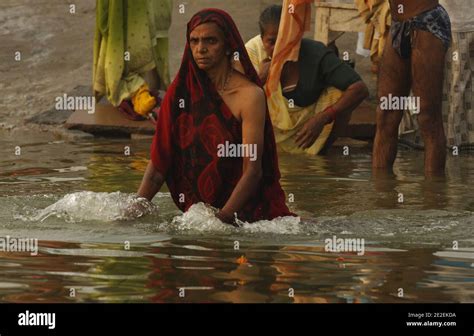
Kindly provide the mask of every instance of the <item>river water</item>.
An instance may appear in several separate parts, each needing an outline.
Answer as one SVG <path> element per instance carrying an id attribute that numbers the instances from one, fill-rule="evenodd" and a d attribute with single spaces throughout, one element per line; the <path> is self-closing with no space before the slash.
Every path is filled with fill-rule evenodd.
<path id="1" fill-rule="evenodd" d="M 396 176 L 372 178 L 370 167 L 370 149 L 363 147 L 350 147 L 350 155 L 344 155 L 341 147 L 336 147 L 326 156 L 312 157 L 281 154 L 279 158 L 282 175 L 282 185 L 288 196 L 288 205 L 301 218 L 285 218 L 249 224 L 236 228 L 220 223 L 204 204 L 197 204 L 184 214 L 177 210 L 165 188 L 155 198 L 152 204 L 142 203 L 141 212 L 131 214 L 126 211 L 130 204 L 141 201 L 133 197 L 147 163 L 150 140 L 106 139 L 101 138 L 66 141 L 39 134 L 21 137 L 14 133 L 1 133 L 0 164 L 0 239 L 38 239 L 37 255 L 29 251 L 0 250 L 0 302 L 327 302 L 474 302 L 474 194 L 471 188 L 474 181 L 474 156 L 462 153 L 458 156 L 449 155 L 446 179 L 424 180 L 422 152 L 403 150 L 399 153 L 395 169 Z M 363 250 L 327 250 L 328 241 L 337 242 L 355 238 Z"/>

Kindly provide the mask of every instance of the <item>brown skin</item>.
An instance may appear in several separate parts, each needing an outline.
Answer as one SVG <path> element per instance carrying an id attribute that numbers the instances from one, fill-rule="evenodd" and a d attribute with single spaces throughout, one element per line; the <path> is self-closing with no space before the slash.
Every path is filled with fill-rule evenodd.
<path id="1" fill-rule="evenodd" d="M 205 71 L 219 91 L 223 88 L 227 78 L 230 78 L 224 91 L 220 91 L 222 98 L 237 120 L 242 122 L 242 134 L 243 144 L 257 144 L 257 160 L 251 161 L 249 157 L 243 157 L 243 173 L 228 201 L 216 215 L 221 220 L 226 223 L 232 223 L 234 219 L 234 213 L 240 211 L 257 189 L 262 176 L 262 154 L 264 139 L 264 132 L 266 108 L 266 102 L 263 90 L 238 72 L 230 69 L 230 61 L 227 55 L 231 50 L 226 50 L 224 34 L 215 23 L 206 23 L 198 26 L 190 33 L 190 45 L 194 59 L 199 68 Z M 147 168 L 137 195 L 151 200 L 160 189 L 165 179 L 155 169 L 150 161 Z M 229 77 L 230 70 L 233 74 Z"/>
<path id="2" fill-rule="evenodd" d="M 398 21 L 403 21 L 413 17 L 419 14 L 435 7 L 439 4 L 439 0 L 390 0 L 391 14 L 394 19 Z"/>
<path id="3" fill-rule="evenodd" d="M 350 120 L 352 111 L 369 95 L 367 86 L 361 81 L 353 84 L 346 89 L 341 97 L 332 107 L 336 112 L 333 128 L 323 151 L 331 146 L 332 144 L 347 126 Z M 297 135 L 296 142 L 299 147 L 305 149 L 310 147 L 316 141 L 325 125 L 332 121 L 328 113 L 322 112 L 309 119 Z M 259 76 L 264 83 L 267 79 L 273 53 L 278 33 L 278 26 L 269 24 L 265 27 L 262 37 L 262 41 L 266 52 L 269 57 L 262 62 L 260 66 Z M 284 87 L 297 84 L 299 79 L 299 67 L 297 62 L 286 62 L 282 70 L 281 79 L 281 85 Z"/>
<path id="4" fill-rule="evenodd" d="M 338 112 L 334 123 L 333 128 L 323 150 L 327 150 L 338 137 L 346 128 L 350 120 L 352 111 L 368 96 L 368 90 L 365 84 L 361 81 L 360 81 L 353 84 L 346 89 L 339 100 L 332 106 Z M 308 148 L 316 141 L 325 125 L 331 122 L 328 113 L 317 113 L 314 117 L 310 118 L 297 135 L 296 142 L 303 149 Z"/>
<path id="5" fill-rule="evenodd" d="M 278 25 L 267 25 L 264 30 L 263 34 L 261 36 L 264 48 L 268 56 L 260 65 L 259 76 L 263 83 L 265 83 L 267 79 L 271 62 L 271 57 L 272 57 L 276 42 L 278 33 Z"/>
<path id="6" fill-rule="evenodd" d="M 391 92 L 393 96 L 401 97 L 409 95 L 410 86 L 415 97 L 420 97 L 420 112 L 418 119 L 420 129 L 425 145 L 425 177 L 444 175 L 446 156 L 446 140 L 443 127 L 441 106 L 444 63 L 446 50 L 442 42 L 429 32 L 415 30 L 412 35 L 413 43 L 412 55 L 410 59 L 402 59 L 395 51 L 392 46 L 391 36 L 387 41 L 379 75 L 378 94 L 379 98 L 388 96 Z M 397 154 L 398 136 L 398 127 L 403 115 L 403 111 L 382 111 L 379 106 L 376 113 L 377 127 L 373 150 L 373 169 L 376 177 L 376 170 L 391 170 Z"/>

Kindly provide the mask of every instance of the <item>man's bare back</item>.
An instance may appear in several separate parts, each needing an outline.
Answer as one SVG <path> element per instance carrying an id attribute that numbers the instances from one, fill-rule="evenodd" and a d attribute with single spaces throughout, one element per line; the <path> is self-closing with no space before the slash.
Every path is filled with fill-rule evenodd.
<path id="1" fill-rule="evenodd" d="M 435 7 L 439 4 L 439 0 L 390 0 L 391 14 L 393 19 L 399 21 L 403 21 L 411 18 L 417 15 Z"/>

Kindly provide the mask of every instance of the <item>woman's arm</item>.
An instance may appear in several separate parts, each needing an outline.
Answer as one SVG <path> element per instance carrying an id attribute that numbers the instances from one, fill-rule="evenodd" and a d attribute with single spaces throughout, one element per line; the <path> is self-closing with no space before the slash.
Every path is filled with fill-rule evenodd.
<path id="1" fill-rule="evenodd" d="M 154 167 L 151 160 L 148 164 L 140 186 L 138 192 L 137 191 L 138 196 L 143 197 L 151 201 L 156 194 L 161 188 L 164 182 L 164 178 Z"/>
<path id="2" fill-rule="evenodd" d="M 255 193 L 259 187 L 262 176 L 262 159 L 264 139 L 264 133 L 266 110 L 265 94 L 262 89 L 252 87 L 241 93 L 246 99 L 242 99 L 242 105 L 241 110 L 243 145 L 252 146 L 255 150 L 255 157 L 243 157 L 243 172 L 241 177 L 224 207 L 220 210 L 216 216 L 224 222 L 229 223 L 233 223 L 235 213 L 241 210 Z"/>

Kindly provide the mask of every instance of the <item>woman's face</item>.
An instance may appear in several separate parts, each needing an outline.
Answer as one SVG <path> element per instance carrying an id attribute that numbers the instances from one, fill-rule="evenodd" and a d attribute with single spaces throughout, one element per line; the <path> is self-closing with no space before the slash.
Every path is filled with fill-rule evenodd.
<path id="1" fill-rule="evenodd" d="M 193 57 L 199 68 L 206 71 L 215 67 L 222 62 L 225 57 L 226 49 L 224 35 L 220 28 L 214 23 L 205 23 L 198 26 L 190 33 L 189 42 Z"/>
<path id="2" fill-rule="evenodd" d="M 264 34 L 260 37 L 262 37 L 263 45 L 268 57 L 273 57 L 273 53 L 278 33 L 278 25 L 272 24 L 267 24 L 264 28 Z"/>

